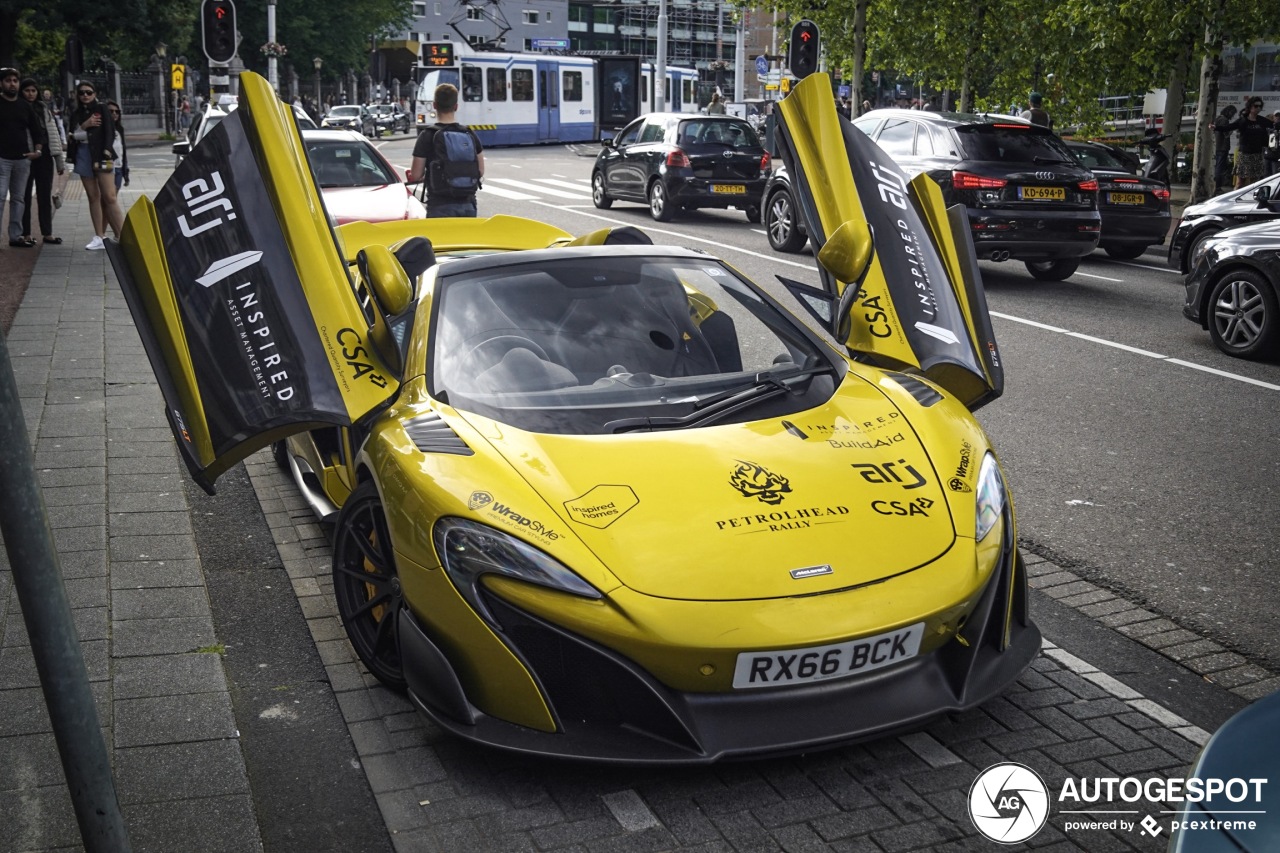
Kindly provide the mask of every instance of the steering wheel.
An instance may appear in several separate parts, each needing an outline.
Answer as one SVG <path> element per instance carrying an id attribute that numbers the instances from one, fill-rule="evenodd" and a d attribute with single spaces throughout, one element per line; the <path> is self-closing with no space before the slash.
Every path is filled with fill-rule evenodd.
<path id="1" fill-rule="evenodd" d="M 545 361 L 552 361 L 545 350 L 533 340 L 516 335 L 505 334 L 486 339 L 469 350 L 459 364 L 459 372 L 465 375 L 476 375 L 498 363 L 506 353 L 516 348 L 527 348 Z"/>

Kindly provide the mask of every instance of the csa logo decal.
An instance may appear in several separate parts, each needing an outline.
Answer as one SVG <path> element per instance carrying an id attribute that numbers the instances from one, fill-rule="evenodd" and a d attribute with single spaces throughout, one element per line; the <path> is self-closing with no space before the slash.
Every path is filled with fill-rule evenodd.
<path id="1" fill-rule="evenodd" d="M 927 498 L 922 497 L 910 502 L 875 500 L 870 505 L 873 510 L 882 515 L 907 516 L 929 516 L 928 509 L 935 503 Z"/>
<path id="2" fill-rule="evenodd" d="M 729 484 L 744 497 L 754 497 L 769 505 L 779 505 L 784 499 L 786 494 L 792 491 L 787 478 L 769 471 L 762 466 L 754 463 L 738 460 L 738 465 L 731 474 Z"/>
<path id="3" fill-rule="evenodd" d="M 597 485 L 582 495 L 564 503 L 566 511 L 571 519 L 575 522 L 600 529 L 606 528 L 640 502 L 630 486 L 620 485 Z"/>
<path id="4" fill-rule="evenodd" d="M 483 491 L 477 491 L 472 493 L 468 502 L 468 507 L 473 511 L 479 510 L 489 505 L 494 500 L 490 493 Z"/>

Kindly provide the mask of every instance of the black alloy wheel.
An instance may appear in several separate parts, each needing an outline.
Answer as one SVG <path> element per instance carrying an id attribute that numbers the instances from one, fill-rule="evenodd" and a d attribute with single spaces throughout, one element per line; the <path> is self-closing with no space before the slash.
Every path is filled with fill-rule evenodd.
<path id="1" fill-rule="evenodd" d="M 1254 360 L 1275 354 L 1278 337 L 1277 326 L 1280 322 L 1277 296 L 1270 283 L 1259 273 L 1253 270 L 1240 269 L 1229 271 L 1219 279 L 1212 291 L 1209 301 L 1209 330 L 1212 341 L 1223 353 L 1238 358 Z"/>
<path id="2" fill-rule="evenodd" d="M 1078 268 L 1080 262 L 1079 257 L 1046 261 L 1025 261 L 1026 268 L 1035 279 L 1043 281 L 1061 281 L 1070 277 Z"/>
<path id="3" fill-rule="evenodd" d="M 808 238 L 798 226 L 795 207 L 788 191 L 780 190 L 769 197 L 764 212 L 764 223 L 769 242 L 772 248 L 777 251 L 792 253 L 800 252 Z"/>
<path id="4" fill-rule="evenodd" d="M 648 195 L 648 201 L 652 218 L 657 221 L 662 222 L 672 221 L 676 211 L 676 205 L 671 202 L 665 186 L 661 180 L 657 179 L 650 184 Z"/>
<path id="5" fill-rule="evenodd" d="M 1111 245 L 1103 248 L 1109 256 L 1116 259 L 1129 260 L 1136 259 L 1146 252 L 1147 246 L 1143 245 Z"/>
<path id="6" fill-rule="evenodd" d="M 614 200 L 606 193 L 604 182 L 603 172 L 598 171 L 593 175 L 592 182 L 592 196 L 594 205 L 599 209 L 610 209 Z"/>
<path id="7" fill-rule="evenodd" d="M 360 660 L 378 680 L 391 689 L 402 691 L 406 689 L 400 652 L 397 624 L 399 611 L 403 606 L 403 593 L 395 566 L 390 535 L 377 490 L 373 481 L 367 479 L 354 490 L 343 505 L 335 525 L 333 551 L 333 570 L 334 590 L 341 621 Z"/>

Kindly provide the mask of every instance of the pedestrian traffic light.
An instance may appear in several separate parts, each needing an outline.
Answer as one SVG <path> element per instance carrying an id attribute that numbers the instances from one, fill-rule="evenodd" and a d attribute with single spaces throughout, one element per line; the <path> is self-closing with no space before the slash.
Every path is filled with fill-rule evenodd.
<path id="1" fill-rule="evenodd" d="M 795 24 L 792 31 L 789 45 L 788 66 L 793 76 L 802 79 L 816 72 L 818 68 L 819 46 L 819 28 L 812 20 L 804 19 Z"/>
<path id="2" fill-rule="evenodd" d="M 205 54 L 211 63 L 226 63 L 235 56 L 237 47 L 235 6 L 233 0 L 203 0 L 201 10 L 203 46 Z"/>

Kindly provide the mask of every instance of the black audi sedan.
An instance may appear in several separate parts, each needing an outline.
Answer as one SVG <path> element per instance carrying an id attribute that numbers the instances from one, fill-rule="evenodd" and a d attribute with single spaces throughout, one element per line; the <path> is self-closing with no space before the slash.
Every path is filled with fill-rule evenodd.
<path id="1" fill-rule="evenodd" d="M 1151 246 L 1162 244 L 1171 226 L 1169 188 L 1161 182 L 1137 175 L 1108 145 L 1087 142 L 1067 141 L 1066 146 L 1080 164 L 1091 171 L 1098 180 L 1098 206 L 1102 224 L 1100 247 L 1114 258 L 1131 259 L 1139 257 Z"/>
<path id="2" fill-rule="evenodd" d="M 1186 292 L 1183 315 L 1208 330 L 1212 342 L 1228 356 L 1254 360 L 1280 355 L 1280 219 L 1221 231 L 1198 242 L 1190 275 L 1185 279 Z"/>
<path id="3" fill-rule="evenodd" d="M 956 113 L 883 109 L 869 112 L 852 123 L 873 139 L 911 177 L 925 171 L 938 182 L 948 205 L 963 204 L 967 209 L 972 236 L 979 259 L 996 261 L 1021 260 L 1037 280 L 1065 280 L 1077 270 L 1079 259 L 1097 248 L 1101 230 L 1096 177 L 1077 162 L 1062 140 L 1048 129 L 1015 118 Z"/>
<path id="4" fill-rule="evenodd" d="M 1198 254 L 1201 243 L 1224 229 L 1257 222 L 1280 219 L 1280 176 L 1270 176 L 1245 187 L 1228 191 L 1198 204 L 1189 205 L 1184 209 L 1170 241 L 1168 260 L 1169 266 L 1185 274 L 1191 271 L 1193 258 Z M 1266 195 L 1263 199 L 1258 192 L 1266 188 Z"/>
<path id="5" fill-rule="evenodd" d="M 731 116 L 672 113 L 651 113 L 636 119 L 613 137 L 604 139 L 591 175 L 594 205 L 607 210 L 616 199 L 648 204 L 653 220 L 669 221 L 682 209 L 711 208 L 736 208 L 744 211 L 750 222 L 761 221 L 760 196 L 771 169 L 771 159 L 755 131 L 746 120 Z"/>

